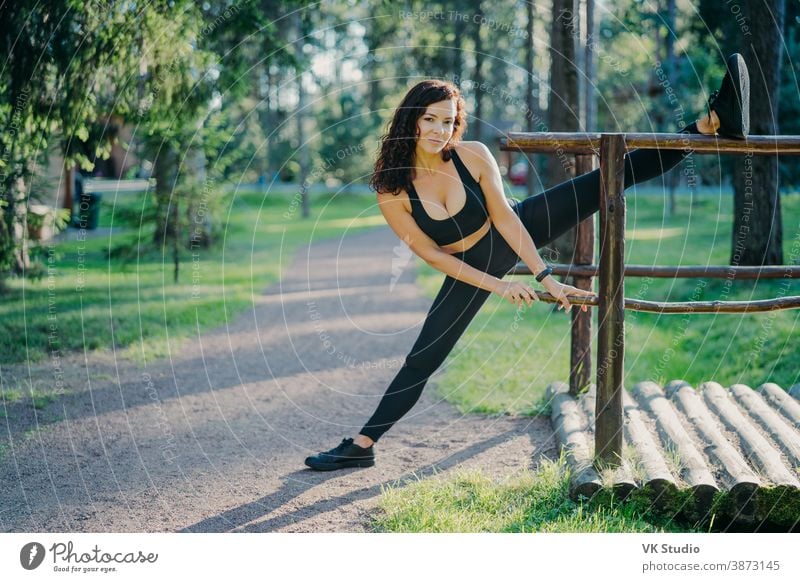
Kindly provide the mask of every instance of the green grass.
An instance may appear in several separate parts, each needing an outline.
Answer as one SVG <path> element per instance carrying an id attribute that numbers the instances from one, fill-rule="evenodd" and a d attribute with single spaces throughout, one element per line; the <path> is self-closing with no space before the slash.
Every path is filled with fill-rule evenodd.
<path id="1" fill-rule="evenodd" d="M 24 380 L 17 384 L 15 388 L 6 388 L 3 382 L 0 382 L 0 415 L 6 416 L 5 407 L 20 402 L 25 402 L 29 404 L 34 408 L 38 410 L 42 410 L 46 408 L 48 404 L 52 403 L 58 395 L 68 393 L 68 390 L 61 390 L 61 392 L 48 386 L 41 382 L 38 382 L 39 386 L 33 386 L 29 380 Z"/>
<path id="2" fill-rule="evenodd" d="M 800 324 L 800 310 L 786 310 L 767 313 L 737 314 L 665 315 L 626 311 L 625 377 L 628 386 L 647 379 L 662 384 L 679 377 L 694 385 L 711 379 L 725 385 L 740 382 L 756 387 L 767 380 L 788 387 L 800 381 L 800 351 L 794 348 Z M 568 381 L 570 344 L 568 315 L 543 302 L 520 310 L 492 294 L 452 352 L 435 384 L 440 393 L 463 412 L 536 414 L 542 410 L 544 388 L 552 381 Z M 650 196 L 628 198 L 626 263 L 667 265 L 690 264 L 728 265 L 731 242 L 731 198 L 698 197 L 692 205 L 686 196 L 679 197 L 678 215 L 664 220 L 661 198 Z M 625 297 L 656 301 L 741 300 L 800 295 L 800 280 L 729 281 L 725 279 L 627 279 Z M 800 195 L 782 196 L 784 259 L 790 262 L 792 245 L 800 233 Z M 428 297 L 434 298 L 443 275 L 418 261 L 419 283 Z M 593 347 L 593 377 L 596 372 L 596 341 Z M 593 329 L 597 330 L 597 313 L 594 309 Z"/>
<path id="3" fill-rule="evenodd" d="M 385 224 L 372 197 L 326 195 L 312 199 L 312 217 L 304 221 L 288 197 L 266 198 L 257 193 L 248 192 L 225 196 L 222 215 L 227 222 L 219 245 L 194 257 L 189 249 L 182 251 L 179 283 L 174 283 L 172 258 L 155 251 L 146 251 L 129 263 L 107 259 L 108 237 L 54 245 L 52 253 L 44 255 L 46 265 L 52 269 L 39 281 L 12 280 L 0 306 L 0 352 L 5 363 L 42 360 L 55 350 L 63 352 L 114 348 L 126 356 L 140 360 L 167 356 L 183 338 L 221 325 L 252 305 L 253 300 L 268 285 L 277 280 L 298 246 L 324 238 Z M 100 225 L 112 225 L 114 218 L 111 204 L 104 197 Z M 116 235 L 125 239 L 138 236 L 134 231 Z M 136 197 L 127 206 L 137 203 Z"/>
<path id="4" fill-rule="evenodd" d="M 475 470 L 461 470 L 448 477 L 440 475 L 410 483 L 401 483 L 384 488 L 378 512 L 373 516 L 373 526 L 376 531 L 413 533 L 420 532 L 529 532 L 552 533 L 576 532 L 587 533 L 616 532 L 695 532 L 704 530 L 675 523 L 669 515 L 659 515 L 646 499 L 638 498 L 624 502 L 606 498 L 576 503 L 569 498 L 569 475 L 563 457 L 556 462 L 544 461 L 535 472 L 525 469 L 498 482 Z"/>

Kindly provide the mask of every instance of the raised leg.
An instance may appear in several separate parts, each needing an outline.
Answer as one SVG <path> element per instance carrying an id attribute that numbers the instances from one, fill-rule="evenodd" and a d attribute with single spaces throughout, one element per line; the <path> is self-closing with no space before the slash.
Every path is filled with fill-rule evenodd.
<path id="1" fill-rule="evenodd" d="M 515 209 L 538 247 L 548 244 L 579 223 L 599 210 L 600 186 L 600 171 L 598 169 L 564 182 L 537 195 L 526 199 L 516 205 Z M 625 156 L 625 170 L 624 183 L 626 188 L 661 175 L 673 167 L 691 152 L 691 150 L 636 149 Z M 685 128 L 681 133 L 700 133 L 695 122 Z"/>

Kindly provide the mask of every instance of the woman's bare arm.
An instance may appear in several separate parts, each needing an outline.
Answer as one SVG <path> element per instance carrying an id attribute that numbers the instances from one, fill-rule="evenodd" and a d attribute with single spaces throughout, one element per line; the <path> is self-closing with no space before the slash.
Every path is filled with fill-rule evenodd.
<path id="1" fill-rule="evenodd" d="M 501 283 L 500 279 L 473 267 L 441 249 L 436 242 L 423 232 L 403 204 L 403 198 L 387 193 L 377 195 L 379 207 L 388 224 L 400 239 L 407 244 L 412 251 L 429 265 L 449 276 L 479 288 L 495 293 Z"/>
<path id="2" fill-rule="evenodd" d="M 480 171 L 479 183 L 483 191 L 490 217 L 495 226 L 511 248 L 530 269 L 536 275 L 546 268 L 530 235 L 517 214 L 512 210 L 504 195 L 500 173 L 496 161 L 487 147 L 479 142 L 469 142 L 465 150 L 476 161 Z M 544 288 L 558 301 L 565 311 L 571 307 L 567 294 L 574 296 L 594 296 L 592 292 L 576 288 L 559 282 L 552 276 L 547 276 L 541 282 Z M 581 308 L 586 311 L 586 305 Z"/>
<path id="3" fill-rule="evenodd" d="M 509 205 L 504 194 L 500 172 L 494 157 L 485 145 L 479 142 L 469 142 L 466 149 L 471 154 L 470 159 L 480 162 L 481 173 L 479 182 L 485 198 L 489 214 L 492 222 L 511 248 L 529 268 L 534 275 L 544 270 L 547 266 L 540 256 L 532 238 L 518 216 Z M 546 282 L 555 280 L 546 278 Z"/>

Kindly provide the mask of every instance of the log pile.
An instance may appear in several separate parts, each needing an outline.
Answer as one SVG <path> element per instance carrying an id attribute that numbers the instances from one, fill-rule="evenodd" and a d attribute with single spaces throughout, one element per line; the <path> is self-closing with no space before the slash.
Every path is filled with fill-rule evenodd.
<path id="1" fill-rule="evenodd" d="M 717 528 L 757 530 L 798 530 L 800 524 L 800 385 L 785 390 L 773 383 L 765 383 L 755 390 L 741 383 L 726 388 L 713 381 L 704 382 L 696 388 L 681 380 L 675 380 L 662 387 L 650 381 L 639 382 L 623 394 L 625 455 L 619 468 L 612 471 L 605 470 L 594 462 L 595 385 L 577 399 L 570 396 L 567 383 L 555 382 L 548 386 L 553 426 L 570 468 L 571 480 L 570 494 L 573 499 L 590 498 L 604 491 L 623 498 L 633 494 L 645 496 L 659 510 L 703 522 L 713 519 Z"/>

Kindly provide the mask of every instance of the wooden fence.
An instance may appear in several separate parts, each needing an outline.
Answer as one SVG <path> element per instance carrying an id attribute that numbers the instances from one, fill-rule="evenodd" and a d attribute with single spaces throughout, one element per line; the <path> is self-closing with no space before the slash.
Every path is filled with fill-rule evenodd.
<path id="1" fill-rule="evenodd" d="M 624 261 L 626 207 L 623 182 L 625 151 L 638 148 L 691 149 L 697 154 L 768 155 L 800 155 L 800 136 L 751 136 L 746 141 L 702 135 L 642 133 L 511 133 L 502 142 L 502 149 L 526 152 L 563 153 L 576 154 L 576 171 L 582 173 L 592 170 L 595 156 L 599 156 L 601 180 L 599 221 L 600 235 L 599 265 L 593 265 L 594 245 L 594 230 L 592 217 L 579 224 L 574 265 L 554 265 L 554 273 L 561 275 L 572 275 L 578 288 L 590 290 L 593 276 L 599 277 L 598 301 L 575 298 L 570 303 L 598 305 L 598 338 L 596 388 L 594 415 L 594 461 L 596 466 L 619 467 L 623 454 L 624 311 L 628 309 L 661 313 L 735 313 L 765 311 L 800 307 L 800 296 L 754 301 L 657 302 L 627 299 L 623 296 L 625 276 L 647 276 L 681 278 L 695 277 L 774 278 L 800 278 L 800 266 L 739 267 L 669 266 L 625 266 Z M 573 309 L 569 394 L 576 396 L 591 385 L 591 313 Z M 527 267 L 520 265 L 512 273 L 531 274 Z M 538 294 L 543 301 L 555 302 L 551 294 Z"/>

